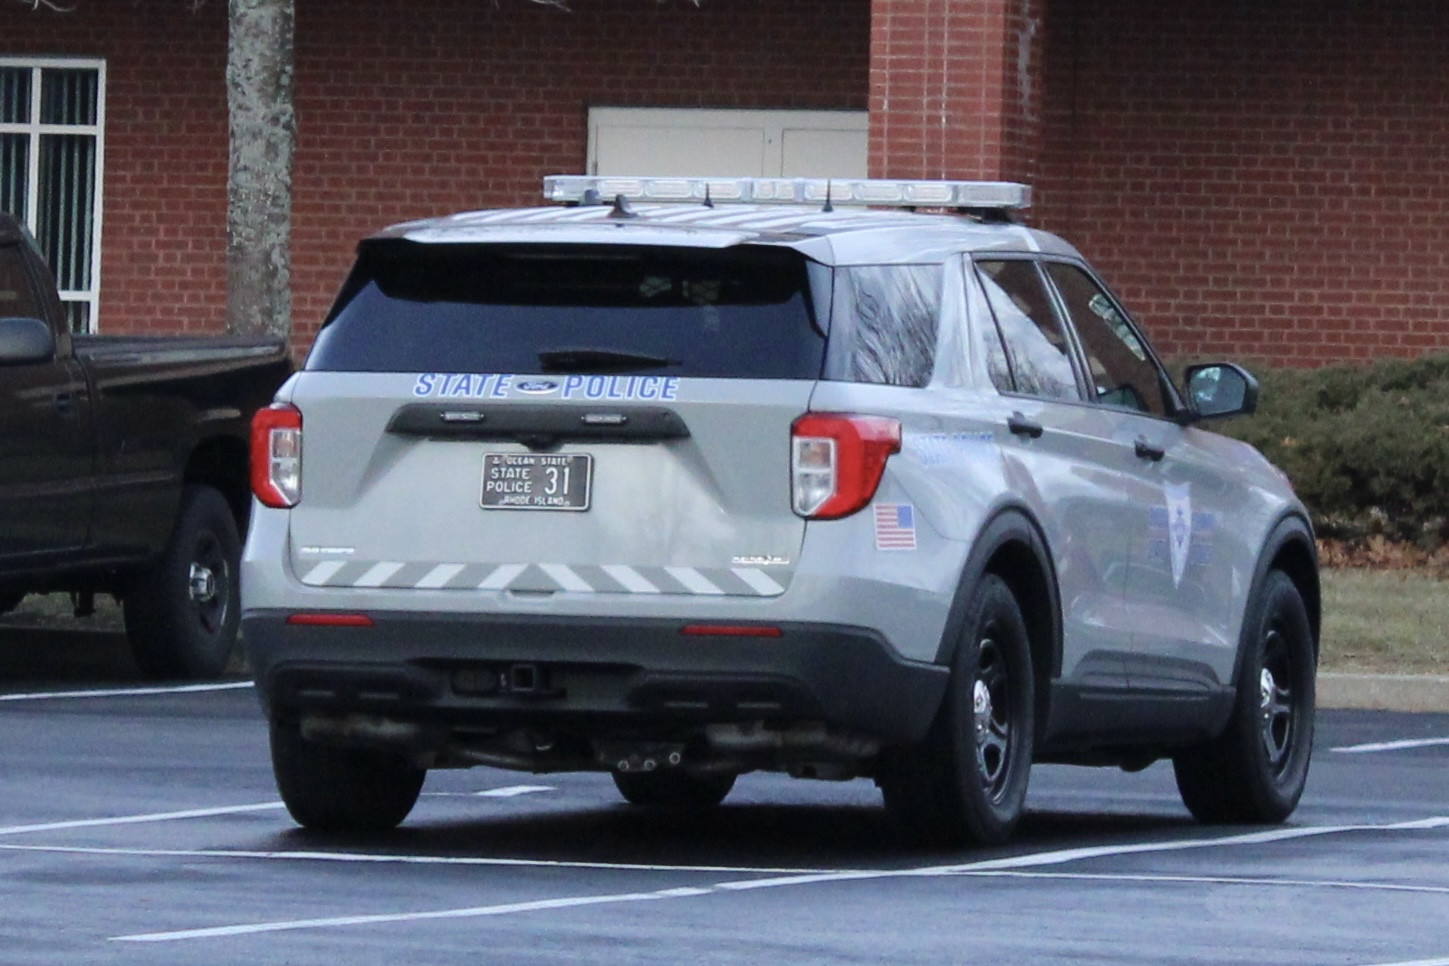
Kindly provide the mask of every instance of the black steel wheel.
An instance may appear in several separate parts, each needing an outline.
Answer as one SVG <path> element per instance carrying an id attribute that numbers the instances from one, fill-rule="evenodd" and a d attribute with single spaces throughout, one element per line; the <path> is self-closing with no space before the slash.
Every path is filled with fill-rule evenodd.
<path id="1" fill-rule="evenodd" d="M 427 772 L 398 754 L 377 749 L 341 746 L 307 741 L 295 724 L 272 722 L 270 730 L 271 755 L 277 787 L 290 814 L 302 827 L 321 832 L 375 833 L 392 829 L 404 820 L 417 801 Z"/>
<path id="2" fill-rule="evenodd" d="M 223 674 L 236 645 L 240 614 L 239 577 L 241 542 L 231 508 L 220 492 L 209 486 L 193 485 L 183 489 L 178 515 L 168 546 L 160 558 L 130 580 L 123 601 L 123 613 L 128 639 L 138 665 L 148 677 L 159 678 L 213 679 Z"/>
<path id="3" fill-rule="evenodd" d="M 625 800 L 634 805 L 689 810 L 701 810 L 718 806 L 733 788 L 737 776 L 732 774 L 697 776 L 675 770 L 655 770 L 646 772 L 612 772 L 614 783 Z"/>
<path id="4" fill-rule="evenodd" d="M 1245 623 L 1233 714 L 1225 731 L 1214 740 L 1176 755 L 1173 768 L 1183 801 L 1196 818 L 1207 823 L 1279 823 L 1288 817 L 1296 807 L 1305 787 L 1311 754 L 1315 709 L 1316 648 L 1307 612 L 1298 589 L 1284 572 L 1269 572 L 1250 607 Z"/>
<path id="5" fill-rule="evenodd" d="M 1015 595 L 1001 578 L 991 573 L 982 578 L 968 609 L 965 635 L 953 659 L 949 691 L 927 737 L 918 746 L 883 753 L 877 776 L 888 810 L 909 837 L 925 844 L 950 846 L 998 844 L 1009 838 L 1021 815 L 1028 783 L 1034 739 L 1034 685 L 1028 631 Z"/>

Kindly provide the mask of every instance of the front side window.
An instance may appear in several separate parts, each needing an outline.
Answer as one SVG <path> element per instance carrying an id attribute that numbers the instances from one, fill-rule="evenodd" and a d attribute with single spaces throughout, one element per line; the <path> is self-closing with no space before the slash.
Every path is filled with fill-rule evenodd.
<path id="1" fill-rule="evenodd" d="M 994 317 L 996 334 L 1005 349 L 1005 358 L 1001 357 L 1000 346 L 993 345 L 989 329 L 983 335 L 991 378 L 999 391 L 1053 399 L 1077 400 L 1081 398 L 1070 354 L 1069 344 L 1052 304 L 1051 296 L 1035 263 L 1025 259 L 977 262 L 978 274 Z"/>
<path id="2" fill-rule="evenodd" d="M 1109 295 L 1084 271 L 1075 265 L 1053 262 L 1046 265 L 1047 272 L 1059 291 L 1088 362 L 1094 399 L 1100 403 L 1162 416 L 1169 411 L 1169 399 L 1164 388 L 1165 378 L 1140 337 Z"/>
<path id="3" fill-rule="evenodd" d="M 55 277 L 71 328 L 76 332 L 94 329 L 98 307 L 101 184 L 103 149 L 105 67 L 100 61 L 0 59 L 0 207 L 32 230 Z"/>

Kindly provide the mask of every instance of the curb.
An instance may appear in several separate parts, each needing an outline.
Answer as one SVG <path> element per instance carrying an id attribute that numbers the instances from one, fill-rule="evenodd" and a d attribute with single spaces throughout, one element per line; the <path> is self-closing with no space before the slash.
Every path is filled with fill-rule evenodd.
<path id="1" fill-rule="evenodd" d="M 1449 676 L 1423 675 L 1380 675 L 1321 672 L 1317 678 L 1317 707 L 1324 709 L 1384 710 L 1408 712 L 1449 712 Z"/>

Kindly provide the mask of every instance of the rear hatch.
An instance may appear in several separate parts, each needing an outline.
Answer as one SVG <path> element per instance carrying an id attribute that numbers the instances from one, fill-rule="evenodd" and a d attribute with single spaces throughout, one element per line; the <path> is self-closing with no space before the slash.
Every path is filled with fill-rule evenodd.
<path id="1" fill-rule="evenodd" d="M 394 238 L 368 241 L 295 387 L 293 401 L 303 414 L 302 498 L 291 514 L 293 564 L 304 583 L 317 586 L 595 593 L 773 596 L 787 588 L 805 529 L 790 507 L 790 425 L 806 408 L 824 356 L 825 336 L 814 314 L 809 263 L 797 251 L 777 246 L 688 247 L 430 244 Z"/>

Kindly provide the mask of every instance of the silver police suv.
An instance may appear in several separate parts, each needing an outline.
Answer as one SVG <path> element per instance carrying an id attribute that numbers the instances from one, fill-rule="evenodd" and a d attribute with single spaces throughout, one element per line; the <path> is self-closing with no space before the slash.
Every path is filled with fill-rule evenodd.
<path id="1" fill-rule="evenodd" d="M 1320 593 L 1311 524 L 1284 477 L 1249 446 L 1204 430 L 1204 421 L 1253 411 L 1257 384 L 1234 364 L 1192 365 L 1175 384 L 1119 301 L 1070 244 L 1012 222 L 1029 189 L 1009 183 L 557 177 L 545 180 L 546 208 L 478 212 L 400 225 L 366 240 L 306 363 L 253 423 L 254 512 L 243 567 L 244 635 L 269 723 L 276 782 L 294 819 L 313 829 L 389 829 L 410 813 L 429 769 L 482 765 L 536 772 L 606 770 L 628 802 L 684 809 L 718 805 L 741 773 L 767 769 L 815 779 L 873 778 L 906 833 L 935 844 L 1000 843 L 1019 821 L 1033 761 L 1141 768 L 1170 757 L 1185 805 L 1204 822 L 1278 822 L 1292 813 L 1304 788 L 1312 742 Z"/>

